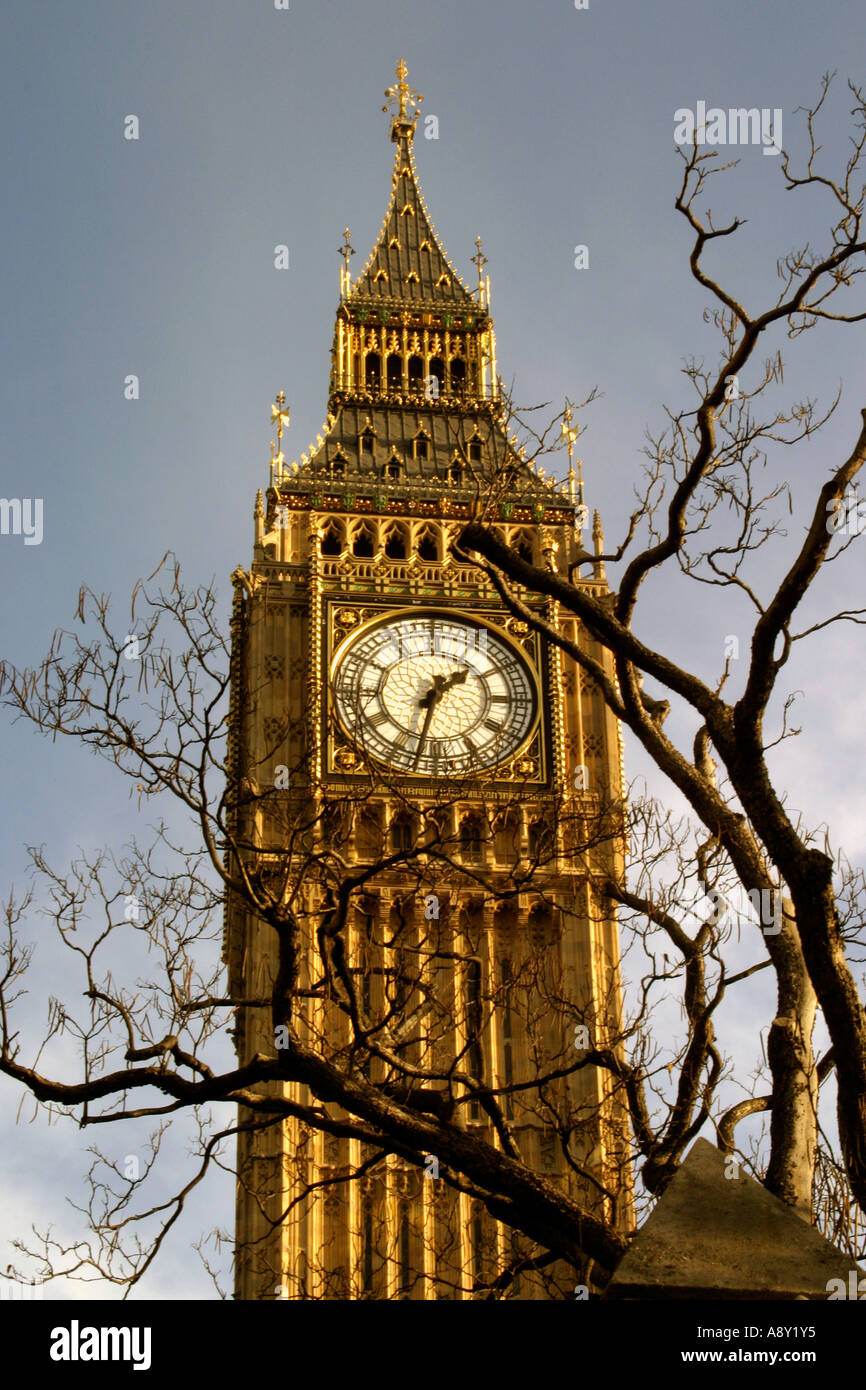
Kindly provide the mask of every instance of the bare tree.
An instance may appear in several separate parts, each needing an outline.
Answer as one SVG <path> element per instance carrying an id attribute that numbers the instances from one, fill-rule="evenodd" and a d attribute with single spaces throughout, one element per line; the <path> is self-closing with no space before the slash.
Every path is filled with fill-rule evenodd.
<path id="1" fill-rule="evenodd" d="M 808 120 L 812 147 L 804 175 L 781 163 L 790 190 L 815 186 L 839 208 L 825 254 L 804 250 L 780 262 L 783 290 L 770 309 L 751 315 L 703 270 L 706 246 L 733 234 L 739 223 L 718 230 L 695 207 L 714 167 L 695 148 L 687 155 L 677 206 L 695 234 L 690 266 L 715 301 L 713 319 L 723 336 L 719 366 L 688 368 L 699 404 L 691 411 L 669 412 L 669 429 L 650 443 L 648 468 L 624 541 L 612 554 L 583 552 L 576 567 L 623 564 L 613 595 L 599 595 L 549 546 L 541 565 L 505 545 L 492 523 L 506 480 L 477 490 L 477 518 L 460 536 L 460 554 L 485 571 L 510 613 L 566 653 L 685 797 L 695 822 L 676 821 L 663 805 L 616 791 L 595 800 L 554 792 L 525 844 L 514 845 L 509 875 L 492 874 L 486 849 L 513 833 L 507 804 L 456 825 L 450 813 L 466 794 L 460 777 L 439 797 L 414 798 L 397 778 L 388 789 L 404 801 L 395 826 L 364 818 L 385 774 L 361 754 L 365 785 L 351 794 L 310 796 L 306 752 L 279 794 L 260 769 L 238 764 L 228 746 L 231 651 L 209 588 L 187 591 L 170 563 L 162 586 L 132 596 L 141 651 L 131 664 L 107 600 L 83 589 L 77 611 L 83 630 L 60 634 L 35 672 L 2 667 L 3 700 L 18 715 L 53 737 L 69 736 L 110 760 L 155 809 L 172 805 L 150 844 L 83 858 L 64 872 L 40 849 L 30 851 L 37 879 L 22 899 L 10 894 L 0 987 L 1 1066 L 42 1104 L 74 1116 L 82 1126 L 151 1118 L 156 1123 L 144 1172 L 127 1172 L 96 1151 L 84 1219 L 94 1238 L 65 1247 L 47 1233 L 35 1250 L 42 1275 L 99 1273 L 131 1289 L 155 1259 L 193 1187 L 224 1162 L 226 1141 L 267 1133 L 291 1120 L 299 1137 L 291 1163 L 261 1207 L 266 1224 L 291 1224 L 323 1183 L 338 1201 L 391 1156 L 419 1181 L 435 1155 L 444 1194 L 437 1248 L 446 1251 L 455 1211 L 447 1194 L 466 1193 L 480 1217 L 515 1233 L 504 1254 L 501 1241 L 479 1245 L 488 1252 L 472 1268 L 443 1262 L 442 1288 L 494 1298 L 514 1296 L 523 1278 L 541 1280 L 553 1297 L 577 1281 L 603 1288 L 626 1248 L 635 1222 L 632 1173 L 640 1173 L 637 1220 L 664 1188 L 694 1137 L 714 1125 L 720 1147 L 741 1156 L 773 1192 L 856 1250 L 866 1189 L 866 1024 L 852 972 L 862 938 L 862 878 L 793 820 L 766 764 L 765 729 L 780 674 L 795 642 L 834 621 L 862 622 L 863 609 L 842 610 L 794 632 L 794 614 L 822 567 L 840 551 L 827 517 L 841 506 L 866 450 L 866 428 L 818 493 L 805 540 L 769 600 L 761 598 L 748 565 L 777 532 L 778 486 L 762 494 L 757 465 L 770 441 L 792 445 L 818 431 L 828 415 L 809 402 L 759 423 L 751 403 L 780 377 L 777 355 L 751 393 L 732 393 L 774 326 L 795 337 L 821 317 L 853 322 L 827 305 L 863 269 L 862 191 L 854 188 L 866 132 L 861 94 L 853 88 L 860 131 L 842 181 L 817 173 L 813 127 L 830 83 Z M 649 647 L 634 633 L 643 581 L 672 566 L 692 581 L 727 587 L 753 604 L 756 612 L 745 689 L 734 703 L 725 697 L 731 665 L 707 681 Z M 587 911 L 608 922 L 615 904 L 634 971 L 626 1016 L 619 1016 L 617 978 L 599 1015 L 559 968 L 566 913 L 545 912 L 553 876 L 578 865 L 587 882 Z M 34 906 L 46 907 L 81 973 L 78 997 L 63 969 L 63 998 L 51 998 L 42 1048 L 24 1048 L 19 995 L 31 960 Z M 759 971 L 771 971 L 777 987 L 765 1065 L 754 1077 L 733 1076 L 720 1022 L 724 1001 Z M 257 990 L 238 992 L 213 953 L 223 912 L 249 911 L 269 934 L 276 968 Z M 507 933 L 511 904 L 529 888 L 540 906 L 535 940 L 515 940 L 506 972 L 480 981 L 474 974 L 483 914 L 494 912 Z M 200 1124 L 197 1163 L 169 1200 L 147 1199 L 168 1116 L 190 1109 Z M 228 1025 L 268 1035 L 269 1045 L 241 1066 L 220 1067 L 217 1035 Z M 495 1084 L 483 1064 L 494 1027 L 520 1038 L 520 1067 Z M 818 1087 L 834 1076 L 842 1163 L 818 1123 Z M 42 1074 L 41 1057 L 59 1033 L 76 1042 L 78 1074 Z M 371 922 L 366 897 L 375 878 L 393 884 L 398 906 L 386 924 Z M 322 1134 L 335 1146 L 330 1176 L 310 1177 L 304 1136 Z M 732 937 L 747 921 L 766 957 L 732 966 Z M 693 712 L 689 746 L 678 747 L 664 729 L 673 700 Z M 739 1145 L 750 1116 L 769 1115 L 769 1154 Z M 680 992 L 682 1025 L 660 1034 L 652 1021 L 659 1002 Z M 558 420 L 526 429 L 534 463 L 553 449 Z M 615 1163 L 609 1172 L 591 1161 L 594 1137 L 613 1123 Z M 332 1297 L 346 1291 L 329 1250 L 311 1251 Z M 520 1148 L 533 1127 L 553 1136 L 553 1158 Z M 824 1010 L 832 1052 L 813 1053 L 816 1008 Z M 592 646 L 564 636 L 557 615 L 575 615 Z M 270 824 L 267 852 L 249 831 L 251 808 Z M 378 1255 L 372 1243 L 363 1296 L 376 1296 Z M 240 1106 L 240 1120 L 209 1119 L 202 1107 Z M 667 699 L 643 692 L 644 675 L 661 685 Z M 346 1142 L 359 1141 L 363 1159 L 352 1165 Z M 419 916 L 417 905 L 435 899 L 438 912 Z"/>
<path id="2" fill-rule="evenodd" d="M 838 405 L 839 395 L 823 413 L 811 399 L 759 419 L 755 403 L 782 379 L 782 356 L 776 348 L 760 367 L 757 360 L 779 329 L 795 340 L 821 320 L 850 325 L 866 320 L 866 313 L 841 302 L 864 272 L 863 173 L 866 110 L 861 90 L 850 83 L 855 128 L 845 169 L 835 180 L 820 168 L 816 126 L 832 83 L 825 75 L 819 100 L 807 114 L 808 153 L 802 169 L 783 151 L 780 167 L 789 191 L 821 193 L 833 208 L 827 244 L 821 252 L 808 245 L 779 259 L 780 294 L 761 312 L 749 310 L 704 267 L 705 251 L 738 231 L 740 218 L 718 228 L 700 206 L 712 175 L 724 172 L 715 152 L 700 153 L 697 143 L 687 152 L 676 206 L 692 231 L 691 273 L 712 299 L 704 317 L 720 331 L 720 353 L 712 369 L 690 361 L 686 369 L 697 399 L 692 409 L 667 410 L 668 428 L 649 440 L 644 481 L 622 543 L 600 559 L 622 567 L 611 602 L 601 602 L 568 576 L 526 562 L 493 535 L 483 516 L 463 530 L 460 547 L 483 567 L 509 608 L 565 650 L 600 684 L 611 709 L 690 804 L 707 833 L 700 855 L 762 902 L 776 903 L 769 916 L 781 929 L 763 933 L 779 990 L 769 1041 L 771 1147 L 766 1183 L 777 1196 L 809 1211 L 816 1142 L 816 1090 L 822 1067 L 835 1072 L 839 1136 L 850 1186 L 861 1207 L 866 1199 L 866 1020 L 847 953 L 838 897 L 843 888 L 828 847 L 818 848 L 810 830 L 794 822 L 768 770 L 767 749 L 794 732 L 786 721 L 792 697 L 783 700 L 778 738 L 765 728 L 793 645 L 834 623 L 863 624 L 865 609 L 847 606 L 795 630 L 796 614 L 816 578 L 849 546 L 852 485 L 866 458 L 866 424 L 816 494 L 803 542 L 786 556 L 782 580 L 765 596 L 754 573 L 754 557 L 782 531 L 776 505 L 788 492 L 784 481 L 766 489 L 759 474 L 771 445 L 794 446 L 819 431 Z M 745 597 L 754 613 L 747 673 L 738 697 L 725 698 L 733 673 L 730 651 L 722 672 L 704 678 L 644 643 L 636 633 L 638 605 L 647 579 L 677 575 Z M 614 657 L 616 681 L 605 681 L 596 663 L 533 610 L 520 594 L 545 594 L 571 615 Z M 674 699 L 694 720 L 691 744 L 679 748 L 663 727 Z M 664 910 L 656 900 L 610 884 L 610 895 L 662 925 Z M 820 1005 L 833 1042 L 832 1055 L 816 1065 L 811 1043 L 816 1006 Z M 658 682 L 666 698 L 651 698 L 642 689 L 645 675 Z M 750 392 L 738 384 L 755 376 Z M 733 1116 L 722 1129 L 729 1138 Z"/>

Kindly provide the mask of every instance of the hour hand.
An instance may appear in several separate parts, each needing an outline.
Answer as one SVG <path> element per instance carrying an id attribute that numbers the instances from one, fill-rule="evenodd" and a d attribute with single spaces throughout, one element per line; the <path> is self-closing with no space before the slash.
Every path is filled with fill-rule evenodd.
<path id="1" fill-rule="evenodd" d="M 429 691 L 418 702 L 418 707 L 425 709 L 432 709 L 435 705 L 441 695 L 448 687 L 448 683 L 446 678 L 440 674 L 433 675 L 433 684 Z"/>

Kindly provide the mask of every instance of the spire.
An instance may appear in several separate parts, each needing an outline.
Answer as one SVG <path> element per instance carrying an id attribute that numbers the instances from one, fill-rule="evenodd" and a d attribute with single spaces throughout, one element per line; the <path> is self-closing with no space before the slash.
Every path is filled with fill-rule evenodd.
<path id="1" fill-rule="evenodd" d="M 412 145 L 421 97 L 408 86 L 406 63 L 401 59 L 396 68 L 397 82 L 385 90 L 388 101 L 383 110 L 397 108 L 390 126 L 391 138 L 396 145 L 391 198 L 379 236 L 364 269 L 346 298 L 355 308 L 413 308 L 425 303 L 432 308 L 473 314 L 473 323 L 486 306 L 466 286 L 452 265 L 436 234 L 421 193 L 413 158 Z M 348 285 L 348 272 L 340 278 Z"/>

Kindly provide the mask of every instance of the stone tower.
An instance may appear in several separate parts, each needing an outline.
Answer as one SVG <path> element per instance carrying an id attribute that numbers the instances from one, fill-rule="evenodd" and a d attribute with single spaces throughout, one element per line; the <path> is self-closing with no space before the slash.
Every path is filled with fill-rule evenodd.
<path id="1" fill-rule="evenodd" d="M 458 1132 L 519 1158 L 621 1229 L 630 1219 L 626 1115 L 603 1072 L 579 1061 L 589 1047 L 616 1045 L 620 1000 L 617 924 L 593 892 L 593 878 L 623 863 L 621 736 L 596 687 L 564 653 L 510 609 L 491 580 L 456 544 L 463 524 L 483 516 L 525 560 L 574 576 L 596 595 L 606 593 L 597 516 L 592 557 L 580 545 L 586 510 L 571 467 L 570 413 L 562 422 L 570 456 L 567 482 L 548 480 L 511 433 L 497 373 L 495 336 L 479 238 L 476 289 L 468 289 L 445 255 L 420 193 L 412 152 L 418 105 L 401 61 L 390 97 L 395 154 L 391 197 L 377 245 L 353 282 L 347 231 L 333 344 L 327 419 L 308 453 L 287 466 L 282 449 L 286 402 L 277 397 L 270 486 L 256 501 L 254 563 L 234 576 L 228 863 L 247 875 L 262 911 L 238 894 L 228 904 L 225 939 L 239 1060 L 314 1054 L 334 1070 L 307 1085 L 290 1079 L 259 1088 L 278 1116 L 241 1110 L 238 1146 L 236 1297 L 474 1299 L 499 1278 L 507 1298 L 573 1298 L 574 1270 L 559 1262 L 513 1269 L 532 1252 L 532 1239 L 497 1220 L 491 1186 L 455 1172 L 431 1141 L 410 1143 L 370 1117 L 366 1097 Z M 609 673 L 607 656 L 555 604 L 516 587 L 517 600 L 587 648 Z"/>

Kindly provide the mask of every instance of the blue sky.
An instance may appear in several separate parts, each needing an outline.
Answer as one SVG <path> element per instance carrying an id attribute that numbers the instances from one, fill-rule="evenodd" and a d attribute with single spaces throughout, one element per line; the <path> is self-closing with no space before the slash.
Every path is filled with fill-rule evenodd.
<path id="1" fill-rule="evenodd" d="M 0 486 L 5 497 L 44 499 L 43 544 L 0 535 L 1 653 L 19 664 L 41 657 L 56 626 L 70 624 L 82 582 L 126 602 L 133 583 L 173 547 L 190 582 L 217 580 L 228 613 L 230 571 L 251 558 L 253 493 L 267 478 L 270 400 L 284 388 L 293 414 L 286 457 L 305 451 L 324 418 L 342 229 L 349 224 L 360 270 L 388 205 L 392 154 L 382 96 L 400 55 L 439 125 L 438 140 L 416 139 L 416 160 L 427 205 L 450 258 L 470 284 L 475 235 L 484 237 L 502 374 L 524 406 L 603 393 L 587 413 L 580 445 L 589 504 L 601 508 L 609 542 L 620 534 L 638 477 L 645 429 L 662 427 L 662 407 L 691 401 L 681 361 L 715 346 L 701 315 L 706 300 L 688 276 L 689 235 L 673 204 L 682 169 L 673 142 L 675 109 L 707 105 L 783 108 L 785 147 L 798 148 L 802 129 L 795 108 L 814 99 L 824 70 L 840 70 L 824 141 L 831 162 L 844 150 L 848 76 L 863 74 L 866 43 L 860 0 L 737 7 L 669 0 L 650 5 L 593 0 L 584 12 L 563 0 L 412 4 L 292 0 L 288 12 L 267 3 L 5 0 L 0 27 L 0 108 L 2 112 Z M 787 686 L 804 691 L 797 708 L 804 735 L 778 752 L 779 781 L 813 827 L 826 822 L 857 863 L 866 855 L 861 779 L 863 644 L 856 629 L 832 629 L 791 662 Z M 100 843 L 118 845 L 141 825 L 124 783 L 93 759 L 4 721 L 0 735 L 6 796 L 1 862 L 4 883 L 24 881 L 24 844 L 46 844 L 56 864 Z M 777 160 L 750 146 L 710 201 L 720 221 L 738 211 L 749 223 L 707 261 L 752 307 L 776 294 L 775 259 L 829 225 L 821 198 L 784 193 Z M 842 406 L 819 442 L 770 461 L 773 478 L 788 478 L 796 505 L 788 539 L 758 573 L 769 586 L 803 531 L 795 510 L 852 447 L 865 394 L 862 327 L 823 328 L 789 345 L 779 403 L 844 387 Z M 78 1191 L 86 1139 L 69 1124 L 16 1121 L 18 1092 L 0 1083 L 4 1238 L 39 1220 L 69 1224 L 63 1200 Z M 708 675 L 721 669 L 724 635 L 744 629 L 741 616 L 695 585 L 651 585 L 640 633 Z M 231 1182 L 224 1178 L 183 1222 L 141 1296 L 207 1297 L 208 1285 L 189 1246 L 202 1227 L 231 1219 Z M 820 585 L 814 612 L 839 589 L 851 605 L 865 586 L 859 546 Z M 770 1013 L 760 1000 L 751 1019 L 736 1020 L 747 1048 Z M 289 245 L 290 270 L 274 270 L 274 245 Z M 140 400 L 123 399 L 126 374 L 140 377 Z M 138 115 L 140 139 L 123 140 L 124 117 Z M 574 245 L 589 246 L 589 269 L 574 269 Z M 50 989 L 50 956 L 37 978 Z M 646 770 L 630 749 L 628 773 Z"/>

